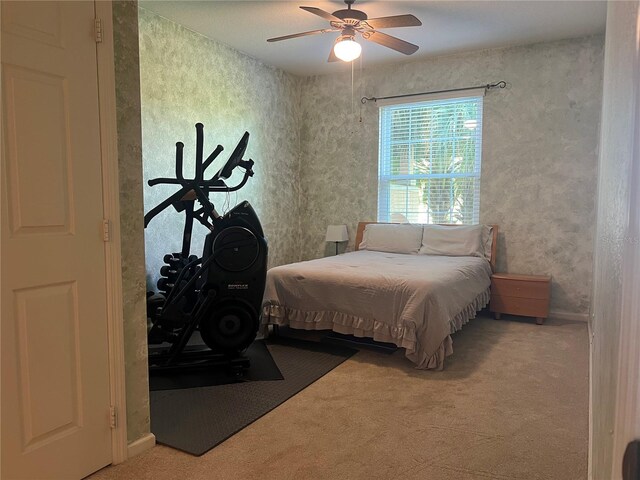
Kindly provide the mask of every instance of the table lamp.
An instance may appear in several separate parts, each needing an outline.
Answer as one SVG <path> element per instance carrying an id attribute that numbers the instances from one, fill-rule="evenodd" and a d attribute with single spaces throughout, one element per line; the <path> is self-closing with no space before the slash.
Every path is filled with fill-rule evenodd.
<path id="1" fill-rule="evenodd" d="M 338 254 L 338 242 L 348 241 L 349 237 L 348 236 L 347 225 L 328 225 L 327 229 L 325 242 L 335 242 L 336 254 Z"/>

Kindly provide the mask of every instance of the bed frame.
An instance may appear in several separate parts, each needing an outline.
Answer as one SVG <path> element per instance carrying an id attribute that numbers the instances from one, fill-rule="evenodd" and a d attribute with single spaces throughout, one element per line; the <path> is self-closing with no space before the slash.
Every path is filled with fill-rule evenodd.
<path id="1" fill-rule="evenodd" d="M 498 225 L 492 224 L 487 225 L 492 227 L 492 239 L 491 256 L 490 263 L 492 272 L 495 272 L 496 264 L 497 244 L 499 229 Z M 356 251 L 359 250 L 359 246 L 362 241 L 364 232 L 366 225 L 371 224 L 392 224 L 392 222 L 359 222 L 358 224 L 354 248 Z M 462 225 L 438 224 L 444 226 L 460 226 Z"/>

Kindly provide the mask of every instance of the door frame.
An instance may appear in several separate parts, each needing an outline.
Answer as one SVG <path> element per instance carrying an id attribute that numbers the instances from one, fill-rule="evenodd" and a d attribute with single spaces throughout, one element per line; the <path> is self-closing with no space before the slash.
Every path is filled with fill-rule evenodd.
<path id="1" fill-rule="evenodd" d="M 637 85 L 640 78 L 640 2 L 636 0 L 634 5 L 628 9 L 635 16 L 635 20 L 633 40 L 632 76 L 631 83 L 636 86 L 628 97 L 634 103 L 630 131 L 635 132 L 631 142 L 629 175 L 630 173 L 629 216 L 623 247 L 623 256 L 621 302 L 617 384 L 613 438 L 613 453 L 612 478 L 622 478 L 622 461 L 628 442 L 640 439 L 640 345 L 636 340 L 640 335 L 640 299 L 637 294 L 640 289 L 640 212 L 638 208 L 640 204 L 640 145 L 640 89 Z"/>
<path id="2" fill-rule="evenodd" d="M 94 1 L 96 17 L 101 20 L 102 30 L 102 42 L 97 43 L 97 65 L 101 150 L 103 205 L 103 218 L 108 221 L 109 241 L 105 241 L 106 281 L 109 364 L 110 404 L 115 410 L 115 426 L 112 430 L 112 464 L 122 463 L 128 458 L 125 372 L 123 298 L 119 189 L 117 125 L 113 34 L 112 0 Z"/>

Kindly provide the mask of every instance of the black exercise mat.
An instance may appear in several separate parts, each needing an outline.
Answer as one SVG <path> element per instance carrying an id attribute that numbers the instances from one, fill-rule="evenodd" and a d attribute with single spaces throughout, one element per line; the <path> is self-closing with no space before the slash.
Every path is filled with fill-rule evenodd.
<path id="1" fill-rule="evenodd" d="M 157 442 L 198 456 L 203 454 L 270 411 L 317 380 L 358 351 L 345 347 L 320 343 L 280 338 L 267 343 L 268 349 L 284 377 L 282 381 L 255 381 L 216 386 L 175 390 L 153 391 L 150 396 L 151 430 L 155 435 Z"/>
<path id="2" fill-rule="evenodd" d="M 245 353 L 250 361 L 250 367 L 246 369 L 243 376 L 239 378 L 234 376 L 223 369 L 197 369 L 167 372 L 152 372 L 149 376 L 149 385 L 150 391 L 167 390 L 221 385 L 251 381 L 282 380 L 283 377 L 272 357 L 263 340 L 255 340 Z"/>

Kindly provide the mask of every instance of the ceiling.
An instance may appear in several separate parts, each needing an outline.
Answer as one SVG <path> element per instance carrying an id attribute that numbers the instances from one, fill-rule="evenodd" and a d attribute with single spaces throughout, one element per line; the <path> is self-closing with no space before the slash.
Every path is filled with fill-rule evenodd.
<path id="1" fill-rule="evenodd" d="M 606 1 L 554 1 L 532 0 L 508 1 L 386 1 L 363 0 L 356 2 L 353 8 L 361 9 L 371 18 L 409 13 L 419 18 L 423 25 L 419 27 L 384 29 L 385 33 L 396 36 L 419 46 L 419 50 L 410 57 L 376 44 L 362 40 L 364 66 L 412 61 L 443 54 L 572 38 L 604 32 L 606 20 Z M 317 7 L 330 12 L 346 7 L 340 0 L 244 1 L 192 1 L 140 0 L 140 6 L 210 38 L 226 44 L 263 62 L 297 75 L 307 75 L 331 73 L 350 69 L 349 65 L 342 62 L 328 63 L 327 58 L 338 32 L 302 37 L 279 42 L 267 43 L 267 38 L 329 27 L 328 21 L 300 9 L 299 5 Z"/>

